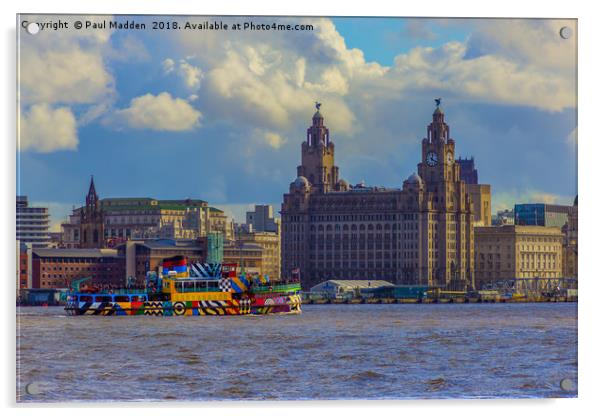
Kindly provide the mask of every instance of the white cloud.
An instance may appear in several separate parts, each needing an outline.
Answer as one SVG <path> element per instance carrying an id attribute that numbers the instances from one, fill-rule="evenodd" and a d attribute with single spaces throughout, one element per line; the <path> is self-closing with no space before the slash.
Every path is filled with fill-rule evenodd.
<path id="1" fill-rule="evenodd" d="M 402 36 L 420 40 L 433 40 L 437 38 L 436 34 L 428 27 L 428 23 L 430 19 L 408 19 L 405 27 L 402 32 Z"/>
<path id="2" fill-rule="evenodd" d="M 102 56 L 93 51 L 83 50 L 75 47 L 68 50 L 52 50 L 41 51 L 23 48 L 22 53 L 22 63 L 19 74 L 22 100 L 27 103 L 46 103 L 81 104 L 96 103 L 105 97 L 112 88 L 113 80 L 104 65 Z"/>
<path id="3" fill-rule="evenodd" d="M 53 104 L 95 104 L 111 95 L 114 90 L 114 81 L 106 65 L 105 55 L 113 53 L 110 48 L 109 40 L 112 34 L 112 30 L 76 31 L 69 30 L 57 31 L 43 31 L 34 36 L 21 36 L 20 47 L 18 80 L 20 84 L 20 97 L 22 104 L 27 105 L 44 103 Z M 71 24 L 82 16 L 53 16 L 53 19 L 65 21 Z M 48 17 L 28 16 L 29 21 L 43 21 Z M 86 20 L 106 20 L 106 17 L 90 16 Z"/>
<path id="4" fill-rule="evenodd" d="M 475 30 L 468 42 L 468 48 L 471 54 L 480 54 L 493 55 L 504 58 L 524 67 L 533 66 L 553 72 L 561 71 L 566 75 L 574 74 L 577 65 L 576 46 L 577 31 L 576 20 L 548 19 L 488 19 L 481 21 L 475 21 Z M 563 39 L 559 34 L 561 27 L 570 27 L 574 35 L 568 39 Z"/>
<path id="5" fill-rule="evenodd" d="M 165 74 L 169 74 L 169 73 L 173 72 L 175 65 L 174 59 L 168 58 L 163 61 L 162 62 L 162 67 Z"/>
<path id="6" fill-rule="evenodd" d="M 346 95 L 349 89 L 348 80 L 344 77 L 339 68 L 332 66 L 325 69 L 321 74 L 319 83 L 315 84 L 309 82 L 305 83 L 305 87 L 311 90 L 322 93 L 325 92 L 334 93 L 340 95 Z"/>
<path id="7" fill-rule="evenodd" d="M 287 140 L 279 134 L 278 133 L 270 132 L 264 132 L 262 135 L 263 142 L 275 149 L 279 149 L 281 147 L 285 144 Z"/>
<path id="8" fill-rule="evenodd" d="M 323 112 L 333 137 L 361 138 L 366 132 L 393 137 L 405 132 L 387 131 L 387 123 L 383 123 L 383 109 L 423 97 L 441 96 L 465 102 L 528 106 L 547 111 L 556 111 L 575 106 L 574 59 L 575 39 L 565 41 L 558 36 L 559 24 L 574 27 L 574 21 L 502 20 L 461 22 L 475 28 L 468 42 L 448 42 L 437 48 L 417 47 L 397 56 L 392 67 L 366 61 L 362 50 L 349 48 L 331 20 L 322 18 L 281 18 L 282 22 L 311 23 L 315 30 L 276 36 L 272 33 L 257 32 L 245 37 L 233 32 L 207 32 L 202 36 L 186 31 L 175 33 L 168 39 L 170 48 L 180 56 L 165 59 L 161 64 L 164 73 L 179 76 L 186 88 L 187 101 L 201 107 L 208 119 L 229 121 L 241 127 L 276 132 L 283 137 L 299 131 L 300 120 L 310 121 L 314 100 L 324 103 Z M 104 62 L 102 50 L 111 35 L 104 35 L 82 34 L 93 48 L 82 47 L 83 41 L 65 37 L 58 40 L 59 47 L 47 42 L 46 49 L 39 48 L 27 58 L 27 68 L 22 68 L 22 97 L 40 103 L 74 105 L 85 103 L 96 106 L 81 113 L 87 123 L 112 107 L 98 102 L 110 102 L 114 81 Z M 426 21 L 410 20 L 405 28 L 418 37 L 432 38 L 432 26 L 426 26 Z M 147 119 L 141 125 L 156 124 Z M 121 109 L 120 114 L 135 117 Z M 135 43 L 125 42 L 123 48 Z"/>
<path id="9" fill-rule="evenodd" d="M 523 190 L 497 191 L 492 193 L 492 213 L 495 213 L 501 210 L 508 209 L 513 209 L 515 204 L 528 203 L 537 203 L 554 204 L 571 205 L 574 198 L 574 196 L 562 195 L 530 189 L 528 190 Z"/>
<path id="10" fill-rule="evenodd" d="M 277 133 L 269 132 L 265 134 L 265 140 L 269 146 L 275 149 L 277 149 L 281 147 L 286 141 L 287 140 Z"/>
<path id="11" fill-rule="evenodd" d="M 465 60 L 466 45 L 458 42 L 450 42 L 438 48 L 419 47 L 412 49 L 409 53 L 397 56 L 392 70 L 389 74 L 390 86 L 404 92 L 425 90 L 438 91 L 442 94 L 476 102 L 530 106 L 549 111 L 556 111 L 575 106 L 574 79 L 557 72 L 549 72 L 534 64 L 520 64 L 500 56 L 492 55 L 484 55 Z"/>
<path id="12" fill-rule="evenodd" d="M 552 37 L 543 45 L 543 49 L 554 56 L 543 59 L 525 59 L 532 51 L 534 43 L 545 41 L 544 37 L 556 32 L 557 21 L 541 26 L 535 21 L 501 24 L 491 31 L 478 23 L 466 22 L 476 28 L 469 41 L 445 43 L 436 48 L 417 47 L 399 55 L 390 67 L 366 61 L 362 50 L 349 48 L 331 20 L 327 19 L 292 19 L 297 23 L 311 23 L 315 29 L 310 32 L 279 37 L 258 32 L 249 37 L 242 37 L 229 33 L 210 33 L 202 37 L 187 33 L 178 33 L 177 46 L 183 55 L 193 55 L 205 74 L 199 93 L 203 96 L 204 111 L 210 119 L 226 119 L 241 126 L 288 135 L 298 132 L 301 119 L 309 123 L 314 101 L 322 102 L 327 125 L 333 138 L 348 136 L 359 146 L 369 141 L 356 140 L 368 132 L 376 137 L 388 137 L 388 143 L 409 132 L 393 131 L 383 119 L 383 114 L 390 114 L 388 107 L 397 107 L 419 97 L 441 96 L 463 102 L 527 106 L 553 112 L 576 106 L 574 78 L 553 63 L 571 57 L 571 47 Z M 411 20 L 406 28 L 419 38 L 433 38 L 432 28 L 423 21 Z M 490 45 L 491 53 L 472 54 L 478 43 Z M 514 46 L 522 52 L 511 53 Z"/>
<path id="13" fill-rule="evenodd" d="M 20 36 L 18 72 L 19 92 L 18 98 L 21 115 L 21 150 L 28 150 L 44 152 L 67 149 L 76 149 L 78 144 L 77 128 L 78 122 L 74 114 L 82 114 L 82 124 L 89 123 L 98 117 L 109 108 L 115 93 L 115 83 L 105 61 L 107 56 L 118 56 L 108 43 L 113 31 L 109 30 L 74 31 L 70 30 L 43 30 L 35 36 Z M 107 21 L 107 16 L 62 16 L 54 15 L 53 20 L 67 21 L 71 26 L 76 20 Z M 31 21 L 45 21 L 48 17 L 31 15 L 26 18 Z M 120 46 L 126 47 L 132 42 L 126 42 Z"/>
<path id="14" fill-rule="evenodd" d="M 204 75 L 202 70 L 188 61 L 190 59 L 194 59 L 194 56 L 187 56 L 186 59 L 181 59 L 177 64 L 173 59 L 169 58 L 162 61 L 162 66 L 164 74 L 177 73 L 182 79 L 187 88 L 192 91 L 196 91 L 200 88 L 201 81 Z"/>
<path id="15" fill-rule="evenodd" d="M 201 80 L 203 76 L 201 69 L 183 60 L 179 64 L 179 71 L 187 87 L 192 90 L 197 90 L 200 86 Z"/>
<path id="16" fill-rule="evenodd" d="M 199 126 L 199 121 L 202 115 L 199 111 L 195 109 L 186 101 L 180 98 L 173 98 L 168 92 L 163 92 L 156 96 L 149 93 L 131 100 L 129 108 L 116 111 L 115 116 L 118 122 L 122 122 L 133 128 L 140 129 L 147 129 L 165 131 L 184 131 L 193 129 Z"/>
<path id="17" fill-rule="evenodd" d="M 30 150 L 38 152 L 50 152 L 58 150 L 75 150 L 78 144 L 77 129 L 77 125 L 75 117 L 68 107 L 61 107 L 54 109 L 47 104 L 37 104 L 32 106 L 28 112 L 21 114 L 19 137 L 21 150 Z"/>

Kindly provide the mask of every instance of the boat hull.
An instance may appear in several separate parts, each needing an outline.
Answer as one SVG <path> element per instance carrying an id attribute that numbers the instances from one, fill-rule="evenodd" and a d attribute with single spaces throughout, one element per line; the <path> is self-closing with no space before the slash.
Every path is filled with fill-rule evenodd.
<path id="1" fill-rule="evenodd" d="M 155 301 L 131 302 L 68 302 L 65 308 L 66 313 L 70 315 L 90 315 L 113 316 L 144 315 L 151 316 L 211 316 L 244 315 L 285 314 L 296 314 L 301 313 L 301 297 L 297 295 L 283 295 L 257 299 L 201 301 Z"/>

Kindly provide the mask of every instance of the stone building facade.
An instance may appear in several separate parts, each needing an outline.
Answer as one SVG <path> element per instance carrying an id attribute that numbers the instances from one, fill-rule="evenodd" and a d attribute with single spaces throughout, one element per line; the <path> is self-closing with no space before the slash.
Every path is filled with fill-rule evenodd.
<path id="1" fill-rule="evenodd" d="M 199 199 L 161 200 L 150 198 L 107 198 L 99 199 L 92 180 L 86 200 L 85 206 L 74 209 L 67 222 L 62 224 L 62 236 L 61 247 L 69 248 L 115 247 L 127 240 L 166 239 L 195 239 L 206 236 L 211 232 L 221 232 L 226 240 L 234 238 L 233 220 L 222 211 L 209 206 L 207 202 Z"/>
<path id="2" fill-rule="evenodd" d="M 279 280 L 281 273 L 280 269 L 281 265 L 280 244 L 280 234 L 277 232 L 261 232 L 243 232 L 236 235 L 236 241 L 242 243 L 248 243 L 255 244 L 261 247 L 261 254 L 262 258 L 261 263 L 261 274 L 269 276 L 271 280 Z"/>
<path id="3" fill-rule="evenodd" d="M 471 197 L 471 200 L 473 204 L 474 218 L 474 226 L 491 226 L 492 222 L 491 211 L 491 186 L 488 184 L 468 184 L 467 189 Z"/>
<path id="4" fill-rule="evenodd" d="M 477 289 L 485 283 L 491 283 L 502 280 L 525 278 L 556 278 L 563 277 L 563 234 L 559 228 L 554 227 L 507 225 L 488 227 L 475 227 L 475 272 Z"/>
<path id="5" fill-rule="evenodd" d="M 264 248 L 259 244 L 250 242 L 229 240 L 224 243 L 223 260 L 224 264 L 237 264 L 236 270 L 238 274 L 242 273 L 244 271 L 247 276 L 266 275 L 263 263 Z"/>
<path id="6" fill-rule="evenodd" d="M 574 201 L 573 208 L 568 215 L 568 221 L 562 229 L 564 235 L 563 250 L 563 277 L 571 277 L 578 278 L 578 214 L 577 195 Z"/>
<path id="7" fill-rule="evenodd" d="M 443 112 L 438 105 L 427 128 L 427 137 L 422 140 L 422 155 L 417 172 L 410 175 L 401 188 L 367 187 L 363 185 L 351 186 L 344 180 L 339 178 L 339 169 L 335 164 L 334 155 L 335 147 L 319 109 L 314 115 L 301 149 L 301 164 L 297 169 L 297 177 L 284 196 L 281 212 L 282 226 L 282 273 L 285 278 L 298 271 L 305 289 L 328 279 L 380 279 L 402 284 L 423 284 L 459 288 L 473 287 L 474 283 L 474 242 L 472 202 L 466 185 L 460 178 L 460 167 L 455 158 L 455 142 L 450 136 Z"/>

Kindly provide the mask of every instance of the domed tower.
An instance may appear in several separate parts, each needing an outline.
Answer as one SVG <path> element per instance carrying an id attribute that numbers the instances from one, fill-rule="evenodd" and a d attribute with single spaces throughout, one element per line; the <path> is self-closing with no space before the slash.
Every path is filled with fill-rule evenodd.
<path id="1" fill-rule="evenodd" d="M 422 190 L 424 186 L 424 183 L 422 179 L 418 174 L 414 172 L 403 182 L 403 189 L 406 190 L 411 190 L 409 189 L 416 191 Z"/>
<path id="2" fill-rule="evenodd" d="M 303 193 L 308 192 L 311 190 L 311 186 L 308 180 L 304 176 L 300 176 L 295 179 L 295 181 L 290 184 L 290 192 L 293 193 L 297 192 L 299 193 Z"/>
<path id="3" fill-rule="evenodd" d="M 312 124 L 307 130 L 306 140 L 302 144 L 302 159 L 301 164 L 297 169 L 297 176 L 307 178 L 311 186 L 312 191 L 325 193 L 334 190 L 338 181 L 338 168 L 334 163 L 334 143 L 331 142 L 328 129 L 324 124 L 324 118 L 320 111 L 321 104 L 316 102 L 316 111 L 312 118 Z"/>
<path id="4" fill-rule="evenodd" d="M 104 220 L 99 198 L 96 192 L 94 182 L 92 177 L 90 182 L 89 191 L 86 197 L 86 205 L 82 208 L 80 216 L 80 248 L 100 248 L 104 246 Z"/>

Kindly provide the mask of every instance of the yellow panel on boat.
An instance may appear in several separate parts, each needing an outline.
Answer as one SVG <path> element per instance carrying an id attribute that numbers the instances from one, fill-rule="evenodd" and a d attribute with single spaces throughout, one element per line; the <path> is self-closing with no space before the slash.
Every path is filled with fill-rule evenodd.
<path id="1" fill-rule="evenodd" d="M 117 304 L 122 310 L 126 310 L 126 311 L 131 309 L 131 302 L 117 302 Z"/>
<path id="2" fill-rule="evenodd" d="M 232 298 L 231 293 L 227 292 L 201 292 L 183 293 L 171 292 L 171 298 L 172 302 L 183 301 L 188 301 L 211 300 L 231 300 Z"/>

